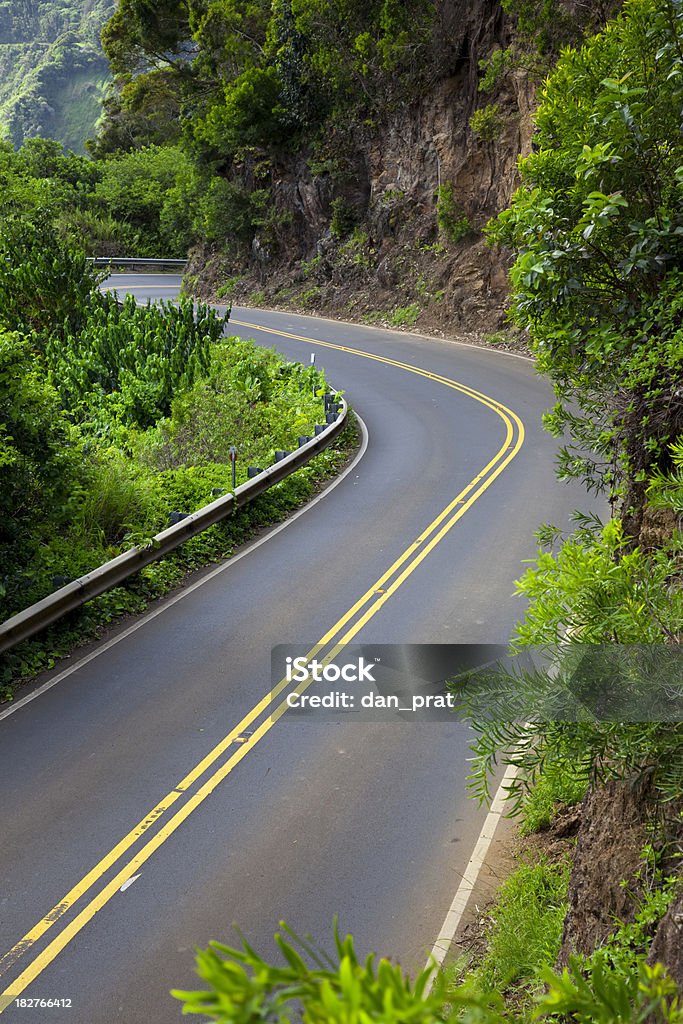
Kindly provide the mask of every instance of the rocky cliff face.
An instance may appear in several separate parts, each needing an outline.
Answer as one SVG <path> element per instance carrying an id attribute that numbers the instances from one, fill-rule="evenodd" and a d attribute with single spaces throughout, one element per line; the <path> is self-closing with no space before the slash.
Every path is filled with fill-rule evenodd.
<path id="1" fill-rule="evenodd" d="M 613 780 L 589 791 L 581 809 L 580 826 L 573 861 L 562 945 L 557 967 L 565 967 L 574 953 L 589 955 L 614 933 L 619 922 L 632 923 L 643 906 L 644 899 L 655 884 L 651 875 L 655 867 L 644 858 L 644 850 L 658 850 L 658 867 L 664 877 L 678 874 L 683 843 L 683 798 L 665 803 L 656 801 L 649 779 L 644 778 L 640 782 Z M 671 905 L 661 920 L 644 927 L 644 940 L 651 943 L 648 963 L 662 962 L 678 985 L 683 987 L 683 892 L 679 886 Z"/>
<path id="2" fill-rule="evenodd" d="M 492 100 L 479 92 L 479 62 L 510 42 L 511 25 L 497 0 L 472 5 L 459 0 L 443 4 L 441 32 L 446 41 L 430 84 L 416 100 L 397 107 L 371 128 L 361 124 L 352 143 L 345 137 L 337 154 L 347 165 L 342 181 L 326 173 L 313 174 L 305 154 L 275 164 L 271 185 L 276 213 L 275 223 L 256 235 L 247 262 L 205 249 L 197 253 L 189 272 L 198 276 L 200 291 L 210 295 L 229 278 L 232 296 L 335 313 L 427 328 L 491 328 L 500 323 L 506 294 L 505 256 L 489 250 L 481 231 L 489 218 L 506 206 L 517 183 L 517 160 L 530 151 L 535 88 L 521 71 L 508 74 L 495 93 L 495 123 L 485 139 L 477 136 L 470 126 L 472 114 Z M 341 203 L 349 222 L 335 233 L 333 200 Z"/>

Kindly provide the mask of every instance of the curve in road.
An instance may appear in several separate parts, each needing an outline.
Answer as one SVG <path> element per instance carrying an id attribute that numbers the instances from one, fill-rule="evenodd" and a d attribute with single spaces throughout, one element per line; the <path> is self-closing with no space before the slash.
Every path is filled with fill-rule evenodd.
<path id="1" fill-rule="evenodd" d="M 509 597 L 523 558 L 533 554 L 532 528 L 545 518 L 563 521 L 579 494 L 561 490 L 552 477 L 553 443 L 539 430 L 540 413 L 551 397 L 527 361 L 467 347 L 285 314 L 238 310 L 232 327 L 301 359 L 303 345 L 316 349 L 330 379 L 343 388 L 368 424 L 370 443 L 365 459 L 334 491 L 288 527 L 156 611 L 1 723 L 0 770 L 7 781 L 2 866 L 3 1005 L 10 1020 L 22 1012 L 15 1000 L 49 993 L 72 1004 L 49 1010 L 49 1021 L 167 1021 L 181 1017 L 167 990 L 193 986 L 191 948 L 214 938 L 229 938 L 231 921 L 238 921 L 251 940 L 269 948 L 279 918 L 326 941 L 335 911 L 343 929 L 354 930 L 362 952 L 376 947 L 417 969 L 435 939 L 484 815 L 465 795 L 469 731 L 460 723 L 287 716 L 286 681 L 270 686 L 270 648 L 295 641 L 324 656 L 339 642 L 505 642 L 520 610 Z M 117 287 L 172 299 L 176 280 L 120 276 Z"/>

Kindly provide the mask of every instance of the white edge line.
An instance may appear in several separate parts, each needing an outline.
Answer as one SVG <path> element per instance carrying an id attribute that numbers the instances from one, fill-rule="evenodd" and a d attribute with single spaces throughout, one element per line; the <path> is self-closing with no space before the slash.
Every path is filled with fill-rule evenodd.
<path id="1" fill-rule="evenodd" d="M 196 582 L 164 602 L 160 607 L 146 614 L 136 622 L 116 636 L 99 646 L 93 651 L 26 696 L 13 703 L 6 709 L 0 712 L 0 721 L 5 719 L 99 656 L 107 651 L 171 607 L 260 547 L 289 526 L 320 502 L 346 478 L 356 467 L 367 451 L 369 440 L 368 430 L 362 418 L 354 411 L 355 416 L 361 430 L 362 441 L 359 452 L 346 469 L 338 476 L 319 494 L 290 517 L 271 530 L 265 535 L 219 565 Z"/>
<path id="2" fill-rule="evenodd" d="M 451 946 L 466 909 L 484 863 L 502 815 L 509 784 L 516 775 L 518 770 L 516 765 L 509 765 L 497 790 L 467 866 L 426 964 L 427 969 L 433 970 L 424 992 L 426 997 L 431 990 L 437 973 L 442 966 Z"/>

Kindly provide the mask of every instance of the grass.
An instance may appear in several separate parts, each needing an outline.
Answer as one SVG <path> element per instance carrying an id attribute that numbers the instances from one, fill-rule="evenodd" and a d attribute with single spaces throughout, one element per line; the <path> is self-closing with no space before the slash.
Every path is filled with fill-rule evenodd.
<path id="1" fill-rule="evenodd" d="M 467 983 L 480 990 L 505 993 L 514 985 L 516 990 L 523 989 L 530 998 L 538 987 L 537 978 L 539 970 L 554 963 L 560 948 L 565 914 L 569 876 L 569 864 L 552 864 L 543 858 L 534 863 L 526 863 L 519 867 L 502 885 L 495 905 L 490 914 L 490 921 L 487 931 L 487 950 L 482 960 L 468 977 Z"/>
<path id="2" fill-rule="evenodd" d="M 586 793 L 588 784 L 585 776 L 571 773 L 563 766 L 563 770 L 547 771 L 539 777 L 523 805 L 520 832 L 524 836 L 547 829 L 556 815 L 558 806 L 563 805 L 571 806 L 582 801 Z"/>

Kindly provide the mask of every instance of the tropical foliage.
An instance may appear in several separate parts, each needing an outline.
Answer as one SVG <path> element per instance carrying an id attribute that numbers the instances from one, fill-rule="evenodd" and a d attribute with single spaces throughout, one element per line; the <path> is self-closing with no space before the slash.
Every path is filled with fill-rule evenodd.
<path id="1" fill-rule="evenodd" d="M 351 936 L 341 937 L 335 928 L 335 954 L 330 957 L 299 936 L 283 922 L 275 938 L 283 963 L 269 963 L 244 938 L 241 948 L 214 943 L 197 955 L 197 969 L 209 988 L 196 992 L 176 991 L 172 994 L 183 1001 L 185 1013 L 199 1015 L 221 1024 L 254 1024 L 258 1021 L 284 1023 L 302 1020 L 305 1024 L 436 1024 L 440 1022 L 471 1024 L 501 1024 L 519 1019 L 505 1008 L 501 995 L 470 984 L 450 986 L 445 975 L 426 969 L 412 981 L 397 965 L 370 955 L 364 962 L 359 958 Z M 596 957 L 585 977 L 578 962 L 560 976 L 545 969 L 546 991 L 537 998 L 532 1019 L 574 1019 L 585 1024 L 634 1024 L 647 1019 L 654 1024 L 679 1024 L 683 1019 L 675 985 L 660 965 L 642 965 L 628 978 L 603 958 Z"/>
<path id="2" fill-rule="evenodd" d="M 34 221 L 44 224 L 49 220 L 74 249 L 83 249 L 89 255 L 109 256 L 130 255 L 145 257 L 184 257 L 193 236 L 193 221 L 186 204 L 187 192 L 192 186 L 194 174 L 190 160 L 181 150 L 171 146 L 151 146 L 112 157 L 105 161 L 96 161 L 71 153 L 65 155 L 60 144 L 50 139 L 34 138 L 26 141 L 17 152 L 9 143 L 0 143 L 0 214 L 25 224 Z"/>
<path id="3" fill-rule="evenodd" d="M 224 335 L 225 317 L 185 299 L 180 304 L 139 307 L 131 297 L 120 303 L 113 294 L 102 294 L 83 253 L 64 241 L 50 220 L 35 207 L 26 220 L 8 218 L 0 229 L 0 464 L 4 478 L 0 502 L 0 596 L 3 619 L 136 543 L 145 543 L 168 524 L 171 511 L 190 512 L 211 501 L 212 491 L 232 488 L 231 447 L 238 448 L 238 483 L 246 480 L 248 464 L 269 465 L 278 449 L 294 448 L 324 415 L 320 395 L 325 382 L 314 368 L 287 363 L 276 353 Z M 151 566 L 138 589 L 143 596 L 180 577 L 183 568 L 227 553 L 254 521 L 281 513 L 312 490 L 317 474 L 334 465 L 324 461 L 283 486 L 240 520 L 195 539 L 174 570 Z M 2 685 L 41 665 L 39 658 L 20 652 L 3 660 Z M 132 610 L 137 602 L 107 594 L 100 602 L 106 621 L 117 610 Z"/>

